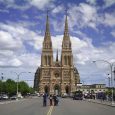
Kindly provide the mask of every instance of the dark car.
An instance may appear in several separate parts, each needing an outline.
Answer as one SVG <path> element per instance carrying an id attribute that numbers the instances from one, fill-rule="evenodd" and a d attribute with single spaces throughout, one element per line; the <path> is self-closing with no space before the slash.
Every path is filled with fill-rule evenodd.
<path id="1" fill-rule="evenodd" d="M 81 91 L 76 91 L 73 96 L 73 100 L 83 100 L 83 95 Z"/>
<path id="2" fill-rule="evenodd" d="M 83 97 L 81 96 L 74 95 L 73 98 L 73 100 L 83 100 Z"/>

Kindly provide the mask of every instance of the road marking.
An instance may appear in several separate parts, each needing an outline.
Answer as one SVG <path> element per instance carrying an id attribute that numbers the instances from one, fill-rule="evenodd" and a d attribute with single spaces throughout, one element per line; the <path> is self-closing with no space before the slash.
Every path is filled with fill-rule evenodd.
<path id="1" fill-rule="evenodd" d="M 47 115 L 51 115 L 52 113 L 53 107 L 55 106 L 51 106 L 47 114 Z"/>

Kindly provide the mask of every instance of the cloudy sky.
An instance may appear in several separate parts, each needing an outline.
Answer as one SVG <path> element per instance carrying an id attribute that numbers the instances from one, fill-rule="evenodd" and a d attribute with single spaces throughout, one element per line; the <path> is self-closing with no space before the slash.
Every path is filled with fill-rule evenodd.
<path id="1" fill-rule="evenodd" d="M 81 82 L 86 84 L 91 83 L 107 83 L 107 74 L 110 73 L 110 67 L 108 63 L 102 62 L 96 62 L 96 64 L 92 63 L 93 60 L 106 60 L 111 63 L 115 62 L 115 0 L 0 0 L 0 74 L 4 76 L 4 80 L 8 78 L 13 78 L 15 81 L 17 77 L 15 74 L 15 71 L 18 75 L 21 72 L 32 72 L 30 73 L 22 73 L 20 76 L 20 80 L 25 80 L 31 85 L 33 84 L 34 74 L 37 68 L 40 64 L 41 58 L 40 58 L 43 39 L 44 35 L 46 16 L 46 10 L 49 9 L 50 27 L 52 38 L 54 54 L 54 60 L 56 55 L 55 53 L 58 47 L 59 51 L 59 56 L 61 52 L 61 43 L 63 36 L 64 29 L 65 9 L 69 10 L 68 11 L 68 18 L 70 37 L 71 39 L 74 58 L 74 64 L 77 68 L 79 72 L 81 78 Z"/>

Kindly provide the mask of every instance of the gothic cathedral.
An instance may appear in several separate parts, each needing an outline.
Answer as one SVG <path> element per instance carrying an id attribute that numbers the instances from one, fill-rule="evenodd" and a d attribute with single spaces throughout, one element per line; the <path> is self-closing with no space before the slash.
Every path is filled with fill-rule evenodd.
<path id="1" fill-rule="evenodd" d="M 34 87 L 37 92 L 38 90 L 40 94 L 46 93 L 51 94 L 61 95 L 65 93 L 69 95 L 73 92 L 76 91 L 77 85 L 80 81 L 80 79 L 78 71 L 76 67 L 74 67 L 73 61 L 73 57 L 70 36 L 69 37 L 68 25 L 67 14 L 65 18 L 65 23 L 64 34 L 62 44 L 61 58 L 59 61 L 58 56 L 58 50 L 57 52 L 56 59 L 54 62 L 53 57 L 53 50 L 51 37 L 50 32 L 49 21 L 49 17 L 47 13 L 46 26 L 46 27 L 44 39 L 42 48 L 41 61 L 41 65 L 36 71 L 34 81 Z"/>

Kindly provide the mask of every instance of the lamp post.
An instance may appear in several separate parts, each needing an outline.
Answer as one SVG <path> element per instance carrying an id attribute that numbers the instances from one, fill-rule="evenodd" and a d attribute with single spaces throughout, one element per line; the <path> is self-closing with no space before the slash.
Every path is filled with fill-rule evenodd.
<path id="1" fill-rule="evenodd" d="M 115 65 L 114 67 L 114 71 L 113 69 L 114 76 L 113 81 L 114 79 L 114 89 L 115 87 Z"/>
<path id="2" fill-rule="evenodd" d="M 19 82 L 19 78 L 22 73 L 27 73 L 25 72 L 19 72 L 21 73 L 12 72 L 15 73 L 17 76 L 17 90 L 16 88 L 17 96 L 17 101 L 18 99 L 19 88 L 19 84 L 18 86 Z M 32 72 L 27 72 L 30 73 Z"/>
<path id="3" fill-rule="evenodd" d="M 111 79 L 111 83 L 112 93 L 112 100 L 111 104 L 114 105 L 114 98 L 113 100 L 114 95 L 113 90 L 114 86 L 113 83 L 112 70 L 113 66 L 115 62 L 111 63 L 105 60 L 96 60 L 92 62 L 95 63 L 98 61 L 101 61 L 106 63 L 109 64 L 110 68 Z"/>
<path id="4" fill-rule="evenodd" d="M 3 82 L 4 76 L 3 78 L 3 73 L 1 73 L 1 94 L 2 96 L 2 92 Z"/>
<path id="5" fill-rule="evenodd" d="M 108 82 L 108 86 L 110 89 L 111 84 L 110 86 L 111 77 L 109 75 L 111 74 L 106 74 L 109 76 L 107 78 Z"/>

